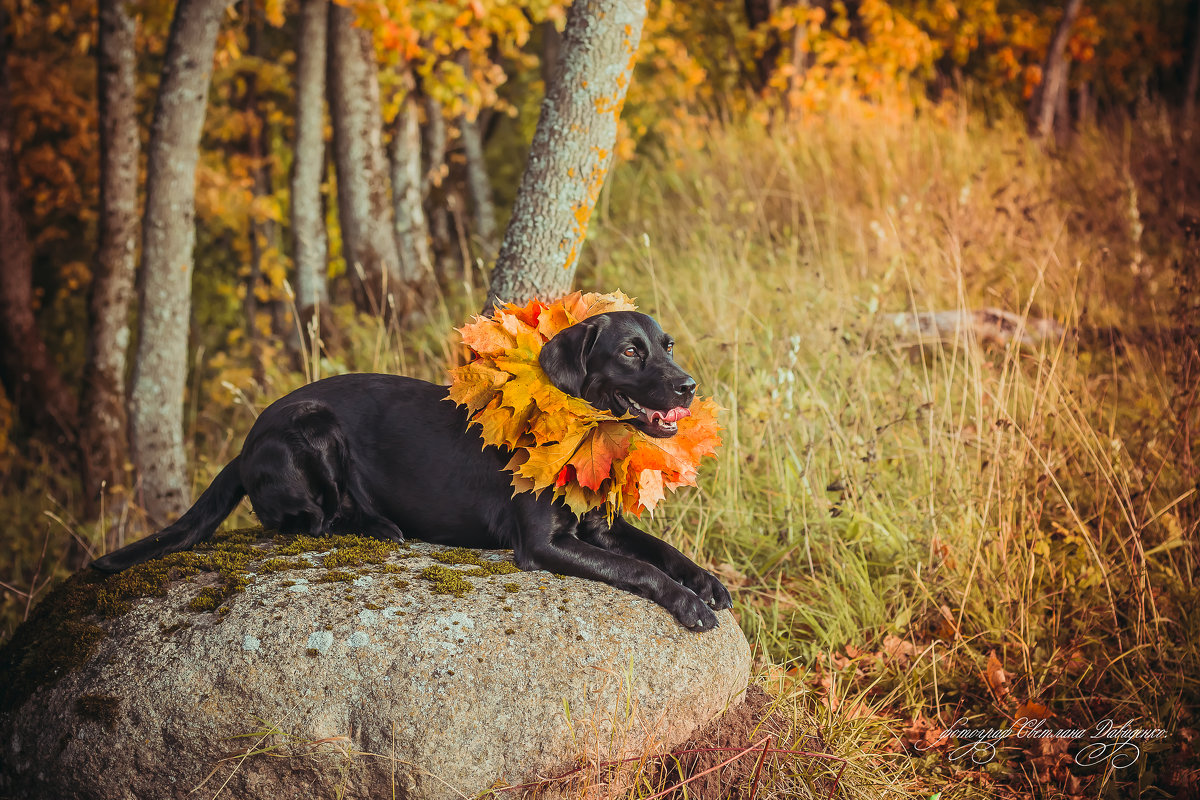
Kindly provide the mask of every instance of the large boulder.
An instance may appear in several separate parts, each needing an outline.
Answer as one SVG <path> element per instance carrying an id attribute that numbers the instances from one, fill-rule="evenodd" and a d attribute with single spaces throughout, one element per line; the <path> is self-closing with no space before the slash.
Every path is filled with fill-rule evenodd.
<path id="1" fill-rule="evenodd" d="M 673 746 L 738 698 L 747 686 L 750 656 L 746 640 L 728 610 L 714 631 L 692 634 L 654 603 L 602 584 L 539 572 L 517 572 L 507 551 L 450 550 L 423 543 L 396 545 L 354 537 L 269 539 L 254 530 L 220 534 L 205 550 L 176 554 L 109 578 L 81 572 L 43 602 L 0 654 L 0 797 L 185 798 L 217 795 L 240 798 L 393 797 L 430 798 L 473 796 L 497 786 L 535 781 L 585 758 L 607 759 Z"/>

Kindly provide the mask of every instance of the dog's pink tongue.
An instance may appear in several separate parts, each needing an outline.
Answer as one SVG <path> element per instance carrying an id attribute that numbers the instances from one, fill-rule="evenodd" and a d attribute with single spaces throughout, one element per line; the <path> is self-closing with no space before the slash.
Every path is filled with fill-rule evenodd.
<path id="1" fill-rule="evenodd" d="M 690 416 L 690 409 L 681 406 L 679 407 L 673 408 L 662 414 L 662 419 L 666 422 L 673 423 Z"/>

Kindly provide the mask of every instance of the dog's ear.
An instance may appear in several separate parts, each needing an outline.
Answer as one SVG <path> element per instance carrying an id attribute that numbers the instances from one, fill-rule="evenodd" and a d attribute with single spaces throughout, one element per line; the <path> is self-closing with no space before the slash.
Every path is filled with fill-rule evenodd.
<path id="1" fill-rule="evenodd" d="M 581 396 L 585 377 L 587 361 L 600 333 L 608 321 L 606 317 L 598 316 L 581 321 L 559 332 L 544 346 L 539 355 L 539 363 L 553 385 L 562 391 L 577 397 Z"/>

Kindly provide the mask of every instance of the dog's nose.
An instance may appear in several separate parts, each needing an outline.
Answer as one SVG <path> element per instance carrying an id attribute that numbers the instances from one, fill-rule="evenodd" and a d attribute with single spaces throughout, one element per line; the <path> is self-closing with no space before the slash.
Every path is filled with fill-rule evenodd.
<path id="1" fill-rule="evenodd" d="M 675 388 L 676 393 L 682 397 L 689 397 L 693 395 L 696 389 L 697 385 L 696 381 L 689 376 L 684 378 Z"/>

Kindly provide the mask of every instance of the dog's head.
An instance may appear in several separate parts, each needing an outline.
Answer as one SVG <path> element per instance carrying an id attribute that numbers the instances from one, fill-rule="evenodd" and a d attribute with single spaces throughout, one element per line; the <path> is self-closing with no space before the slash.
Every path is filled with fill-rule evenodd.
<path id="1" fill-rule="evenodd" d="M 650 316 L 633 311 L 616 311 L 590 317 L 561 331 L 544 346 L 539 357 L 542 368 L 552 383 L 562 391 L 585 400 L 597 408 L 618 415 L 633 414 L 631 423 L 650 436 L 664 439 L 677 433 L 677 421 L 689 415 L 688 408 L 695 395 L 696 381 L 672 360 L 673 341 Z"/>

